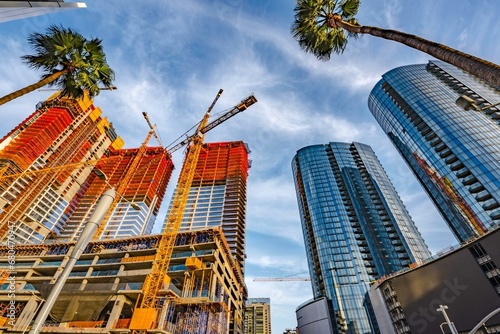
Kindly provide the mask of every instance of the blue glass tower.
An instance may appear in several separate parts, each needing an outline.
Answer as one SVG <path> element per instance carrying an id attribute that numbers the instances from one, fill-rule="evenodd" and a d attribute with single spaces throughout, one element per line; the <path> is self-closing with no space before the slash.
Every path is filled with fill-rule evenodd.
<path id="1" fill-rule="evenodd" d="M 461 242 L 480 235 L 498 226 L 500 222 L 500 109 L 490 106 L 500 101 L 499 91 L 449 64 L 439 61 L 431 61 L 427 64 L 405 66 L 394 69 L 386 73 L 373 89 L 369 97 L 368 105 L 370 110 L 427 192 L 456 237 Z M 473 99 L 482 111 L 465 111 L 454 103 L 463 94 Z"/>
<path id="2" fill-rule="evenodd" d="M 299 150 L 292 161 L 292 165 L 314 298 L 327 297 L 331 305 L 336 321 L 334 325 L 339 333 L 379 333 L 366 296 L 370 282 L 384 275 L 406 268 L 411 264 L 429 257 L 430 253 L 415 225 L 385 172 L 370 146 L 359 143 L 331 143 L 323 145 L 308 146 Z"/>

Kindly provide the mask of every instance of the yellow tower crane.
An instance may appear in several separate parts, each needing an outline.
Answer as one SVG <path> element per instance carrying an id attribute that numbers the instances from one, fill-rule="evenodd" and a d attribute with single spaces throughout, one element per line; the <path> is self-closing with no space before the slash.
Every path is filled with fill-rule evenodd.
<path id="1" fill-rule="evenodd" d="M 221 89 L 208 109 L 193 135 L 172 148 L 170 152 L 174 151 L 186 144 L 189 144 L 188 149 L 179 178 L 176 190 L 172 202 L 169 214 L 166 220 L 158 246 L 150 274 L 146 278 L 142 290 L 142 295 L 137 300 L 136 306 L 129 327 L 134 334 L 151 329 L 157 317 L 158 311 L 158 293 L 164 286 L 168 287 L 170 280 L 167 273 L 175 242 L 176 237 L 180 228 L 188 197 L 190 188 L 194 177 L 199 154 L 202 148 L 205 133 L 237 113 L 246 109 L 257 101 L 253 94 L 225 114 L 209 124 L 210 112 L 222 93 Z"/>

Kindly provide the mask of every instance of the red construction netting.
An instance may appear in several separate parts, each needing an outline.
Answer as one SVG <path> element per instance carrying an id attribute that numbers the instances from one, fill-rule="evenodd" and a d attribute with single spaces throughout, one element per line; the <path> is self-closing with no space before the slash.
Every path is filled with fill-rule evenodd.
<path id="1" fill-rule="evenodd" d="M 55 139 L 71 124 L 72 118 L 65 109 L 56 108 L 52 108 L 41 115 L 30 124 L 25 130 L 20 132 L 2 152 L 2 158 L 11 160 L 24 170 L 53 144 Z M 29 120 L 24 121 L 25 125 Z M 19 128 L 23 128 L 22 123 Z"/>
<path id="2" fill-rule="evenodd" d="M 195 176 L 193 182 L 200 181 L 220 181 L 240 177 L 245 181 L 246 181 L 248 170 L 248 154 L 246 146 L 243 142 L 239 141 L 237 142 L 225 142 L 204 144 L 199 156 Z"/>

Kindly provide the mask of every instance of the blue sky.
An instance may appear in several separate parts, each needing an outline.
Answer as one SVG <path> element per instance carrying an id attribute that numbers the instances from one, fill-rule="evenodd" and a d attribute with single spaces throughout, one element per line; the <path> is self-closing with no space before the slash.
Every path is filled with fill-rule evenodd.
<path id="1" fill-rule="evenodd" d="M 227 110 L 252 93 L 257 97 L 258 103 L 207 134 L 206 142 L 242 140 L 250 145 L 252 162 L 248 180 L 246 280 L 250 297 L 271 297 L 273 333 L 296 326 L 295 307 L 313 296 L 308 282 L 253 282 L 253 277 L 280 277 L 295 274 L 306 275 L 307 267 L 290 163 L 296 151 L 304 146 L 335 141 L 357 141 L 371 145 L 381 161 L 431 250 L 434 253 L 456 242 L 418 183 L 367 109 L 368 94 L 383 73 L 397 66 L 428 62 L 429 56 L 396 43 L 368 36 L 349 41 L 344 55 L 333 55 L 329 62 L 319 62 L 312 56 L 301 51 L 289 32 L 293 19 L 294 1 L 274 0 L 190 0 L 176 1 L 86 0 L 87 8 L 0 24 L 0 60 L 0 96 L 39 80 L 39 75 L 21 62 L 20 56 L 31 52 L 26 41 L 29 32 L 45 30 L 50 24 L 60 24 L 74 29 L 86 36 L 102 38 L 109 64 L 116 70 L 116 92 L 103 91 L 95 100 L 124 139 L 127 147 L 138 147 L 147 135 L 148 127 L 142 116 L 143 111 L 147 112 L 152 122 L 157 124 L 163 143 L 167 145 L 198 122 L 220 88 L 225 89 L 212 114 Z M 500 42 L 497 0 L 433 0 L 413 1 L 381 0 L 362 2 L 358 17 L 361 24 L 401 30 L 453 47 L 499 64 Z M 5 134 L 34 111 L 35 103 L 49 97 L 50 91 L 32 93 L 0 107 L 0 133 Z M 164 207 L 169 203 L 182 162 L 182 150 L 173 154 L 177 169 L 170 183 Z M 164 208 L 158 218 L 155 231 L 159 231 L 165 215 Z"/>

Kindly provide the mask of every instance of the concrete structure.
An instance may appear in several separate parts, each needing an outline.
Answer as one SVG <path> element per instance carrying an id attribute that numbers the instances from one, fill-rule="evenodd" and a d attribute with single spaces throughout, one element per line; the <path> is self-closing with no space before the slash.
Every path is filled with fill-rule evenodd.
<path id="1" fill-rule="evenodd" d="M 3 240 L 6 235 L 8 222 L 15 222 L 14 232 L 17 244 L 32 243 L 39 243 L 52 233 L 58 235 L 65 225 L 69 216 L 66 210 L 91 172 L 93 166 L 112 149 L 118 150 L 123 146 L 123 142 L 107 119 L 102 117 L 102 111 L 87 98 L 77 102 L 65 98 L 61 99 L 55 94 L 50 98 L 37 106 L 36 111 L 0 140 L 0 168 L 2 172 L 0 179 L 0 235 Z M 71 168 L 58 168 L 69 164 Z M 94 200 L 98 200 L 99 193 Z"/>
<path id="2" fill-rule="evenodd" d="M 216 226 L 221 226 L 233 255 L 244 271 L 245 247 L 246 203 L 246 186 L 249 164 L 248 155 L 250 151 L 247 145 L 239 140 L 235 142 L 206 143 L 201 150 L 182 223 L 181 230 L 185 231 Z"/>
<path id="3" fill-rule="evenodd" d="M 98 198 L 110 185 L 116 188 L 119 194 L 111 210 L 104 220 L 105 228 L 102 237 L 107 238 L 123 237 L 150 233 L 173 169 L 171 158 L 167 151 L 160 147 L 149 147 L 144 149 L 122 149 L 124 143 L 108 120 L 102 117 L 102 111 L 87 99 L 76 102 L 69 99 L 59 99 L 56 94 L 45 102 L 38 105 L 35 112 L 0 140 L 0 210 L 0 233 L 5 240 L 8 222 L 15 222 L 14 232 L 17 244 L 40 243 L 47 239 L 60 238 L 71 241 L 76 240 L 94 209 Z M 109 179 L 108 184 L 91 172 L 94 166 L 104 171 Z M 142 210 L 136 211 L 130 207 L 130 201 L 139 205 Z"/>
<path id="4" fill-rule="evenodd" d="M 4 22 L 26 18 L 41 15 L 58 12 L 64 10 L 80 8 L 86 8 L 86 4 L 82 2 L 65 2 L 62 0 L 20 0 L 16 1 L 2 0 L 0 3 L 0 22 Z"/>
<path id="5" fill-rule="evenodd" d="M 500 222 L 500 119 L 500 106 L 490 106 L 500 101 L 500 92 L 497 87 L 492 87 L 464 72 L 446 63 L 432 60 L 427 64 L 412 65 L 396 68 L 383 75 L 383 79 L 376 84 L 369 97 L 368 106 L 372 113 L 429 195 L 456 237 L 461 242 L 480 235 L 499 226 Z M 482 111 L 465 111 L 454 102 L 463 95 L 473 99 Z"/>
<path id="6" fill-rule="evenodd" d="M 51 312 L 51 317 L 42 328 L 42 333 L 108 333 L 127 332 L 135 305 L 146 276 L 150 272 L 159 236 L 154 235 L 131 238 L 111 239 L 91 242 L 78 260 Z M 156 320 L 159 330 L 168 333 L 197 333 L 200 329 L 205 333 L 243 333 L 243 301 L 246 297 L 246 291 L 241 271 L 237 262 L 232 259 L 228 245 L 220 228 L 183 232 L 178 235 L 168 274 L 171 279 L 170 285 L 159 292 L 160 311 Z M 0 266 L 3 272 L 8 272 L 0 291 L 0 329 L 6 333 L 19 333 L 29 328 L 30 322 L 36 314 L 41 299 L 45 298 L 55 278 L 59 275 L 67 260 L 67 254 L 74 246 L 73 242 L 49 245 L 20 245 L 15 248 L 15 274 L 11 269 L 9 262 L 9 246 L 0 246 Z M 15 302 L 11 303 L 10 293 L 15 295 Z"/>
<path id="7" fill-rule="evenodd" d="M 382 333 L 410 334 L 432 334 L 441 332 L 440 325 L 446 333 L 450 333 L 443 314 L 437 310 L 442 305 L 447 307 L 446 312 L 448 317 L 454 324 L 459 333 L 468 333 L 489 314 L 500 307 L 500 245 L 500 229 L 496 229 L 460 247 L 456 247 L 439 254 L 437 258 L 415 268 L 381 278 L 371 286 L 370 296 L 379 324 L 384 323 L 385 327 Z M 500 329 L 500 312 L 487 321 L 477 333 L 497 333 Z"/>
<path id="8" fill-rule="evenodd" d="M 292 162 L 292 166 L 313 292 L 315 299 L 326 297 L 335 317 L 334 330 L 340 333 L 379 333 L 365 296 L 369 289 L 369 282 L 384 275 L 406 268 L 413 263 L 422 261 L 431 255 L 415 225 L 373 151 L 368 145 L 357 143 L 330 143 L 300 148 Z"/>
<path id="9" fill-rule="evenodd" d="M 137 158 L 140 149 L 124 149 L 116 150 L 110 149 L 108 156 L 109 160 L 105 160 L 97 164 L 96 168 L 104 172 L 108 178 L 107 183 L 99 178 L 93 173 L 85 180 L 80 190 L 70 203 L 71 212 L 67 211 L 69 218 L 58 238 L 74 241 L 78 238 L 86 220 L 94 209 L 96 198 L 108 187 L 108 183 L 118 189 L 127 173 L 130 179 L 112 211 L 105 217 L 104 228 L 101 238 L 121 238 L 129 236 L 136 236 L 151 233 L 155 221 L 174 167 L 170 156 L 167 150 L 161 147 L 148 147 L 143 155 Z M 133 162 L 136 158 L 140 159 L 137 168 L 133 168 Z M 139 206 L 141 210 L 136 210 L 131 207 L 131 201 Z"/>
<path id="10" fill-rule="evenodd" d="M 271 334 L 271 312 L 270 307 L 271 307 L 269 298 L 249 298 L 245 304 L 244 329 L 244 334 Z"/>

